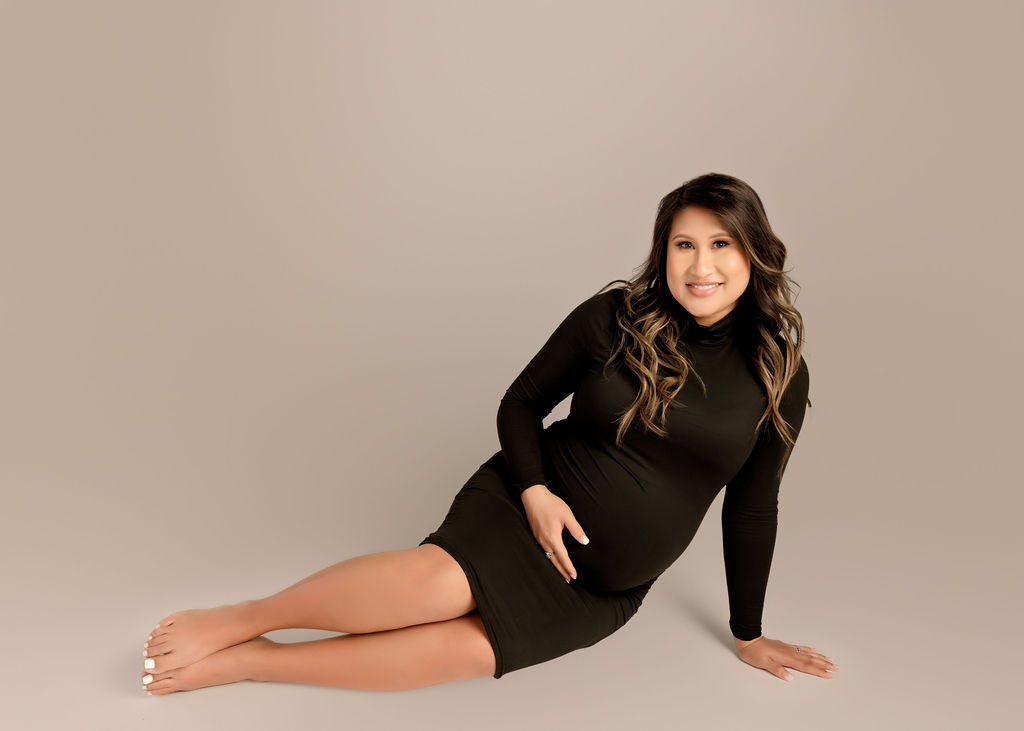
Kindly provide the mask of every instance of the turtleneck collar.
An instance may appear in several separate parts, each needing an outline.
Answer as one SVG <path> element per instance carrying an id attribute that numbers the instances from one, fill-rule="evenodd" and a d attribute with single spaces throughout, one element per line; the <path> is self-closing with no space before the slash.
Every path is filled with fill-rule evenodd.
<path id="1" fill-rule="evenodd" d="M 726 315 L 707 327 L 701 325 L 687 312 L 689 319 L 683 332 L 683 337 L 687 342 L 708 347 L 713 347 L 717 345 L 726 345 L 735 339 L 738 329 L 736 325 L 736 313 L 739 309 L 738 305 L 732 308 Z"/>
<path id="2" fill-rule="evenodd" d="M 685 312 L 684 325 L 682 336 L 685 341 L 698 345 L 708 347 L 722 346 L 731 343 L 739 336 L 739 321 L 742 316 L 740 312 L 742 306 L 738 303 L 731 311 L 711 325 L 707 326 L 700 325 L 689 312 Z"/>

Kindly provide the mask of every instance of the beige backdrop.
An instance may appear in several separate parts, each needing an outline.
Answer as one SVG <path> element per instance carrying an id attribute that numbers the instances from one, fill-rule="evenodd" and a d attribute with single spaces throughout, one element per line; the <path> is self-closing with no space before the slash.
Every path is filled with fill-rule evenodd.
<path id="1" fill-rule="evenodd" d="M 3 589 L 0 723 L 6 728 L 172 729 L 387 728 L 1009 729 L 1019 687 L 1021 478 L 1010 467 L 1019 454 L 1020 264 L 1022 4 L 1014 2 L 223 2 L 23 2 L 0 2 L 0 338 L 0 458 Z M 247 683 L 161 698 L 146 697 L 138 681 L 144 635 L 167 612 L 267 594 L 345 556 L 414 545 L 439 524 L 456 490 L 495 448 L 498 398 L 567 312 L 610 279 L 629 276 L 646 254 L 658 198 L 691 177 L 711 171 L 733 174 L 755 186 L 789 252 L 807 328 L 812 407 L 782 488 L 779 536 L 764 616 L 765 635 L 822 649 L 841 666 L 832 681 L 799 674 L 789 684 L 737 660 L 728 629 L 718 498 L 690 549 L 653 588 L 636 619 L 599 645 L 511 674 L 395 694 Z"/>

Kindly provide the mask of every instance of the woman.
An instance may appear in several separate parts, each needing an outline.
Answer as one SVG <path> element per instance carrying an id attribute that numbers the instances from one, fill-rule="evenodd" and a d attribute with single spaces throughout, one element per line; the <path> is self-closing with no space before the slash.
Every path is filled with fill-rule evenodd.
<path id="1" fill-rule="evenodd" d="M 598 643 L 632 618 L 656 578 L 685 550 L 718 492 L 725 486 L 722 525 L 731 628 L 740 659 L 788 680 L 788 667 L 826 678 L 838 667 L 814 648 L 789 644 L 761 635 L 761 615 L 776 534 L 778 485 L 809 405 L 802 318 L 793 305 L 783 243 L 772 232 L 759 197 L 746 183 L 727 175 L 707 174 L 690 181 L 661 199 L 647 265 L 631 281 L 615 280 L 572 310 L 505 393 L 496 416 L 501 449 L 483 463 L 457 494 L 441 526 L 414 548 L 364 555 L 335 564 L 268 598 L 217 608 L 174 613 L 161 621 L 144 644 L 143 686 L 153 695 L 248 679 L 287 681 L 365 689 L 408 689 L 463 678 L 501 675 Z M 313 628 L 346 634 L 322 640 L 278 644 L 260 635 L 282 628 Z M 544 428 L 542 419 L 572 392 L 571 415 Z"/>

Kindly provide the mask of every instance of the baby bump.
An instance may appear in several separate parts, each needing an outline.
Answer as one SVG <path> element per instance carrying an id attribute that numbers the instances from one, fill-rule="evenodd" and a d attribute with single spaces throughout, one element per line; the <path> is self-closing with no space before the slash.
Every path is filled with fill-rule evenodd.
<path id="1" fill-rule="evenodd" d="M 617 500 L 608 500 L 612 505 L 600 506 L 593 503 L 588 496 L 583 499 L 567 490 L 560 495 L 566 502 L 589 539 L 587 546 L 579 543 L 567 530 L 563 532 L 563 540 L 580 582 L 590 588 L 605 591 L 621 591 L 641 585 L 663 572 L 678 556 L 692 537 L 687 535 L 683 525 L 673 526 L 666 519 L 665 510 L 639 500 L 629 505 Z"/>
<path id="2" fill-rule="evenodd" d="M 580 461 L 561 460 L 553 451 L 549 464 L 550 490 L 564 500 L 589 539 L 588 545 L 581 545 L 567 530 L 563 531 L 563 541 L 581 584 L 602 591 L 620 591 L 638 586 L 659 575 L 676 560 L 691 541 L 710 505 L 707 495 L 675 480 L 665 482 L 641 484 L 625 471 L 606 465 L 583 474 L 567 466 Z"/>

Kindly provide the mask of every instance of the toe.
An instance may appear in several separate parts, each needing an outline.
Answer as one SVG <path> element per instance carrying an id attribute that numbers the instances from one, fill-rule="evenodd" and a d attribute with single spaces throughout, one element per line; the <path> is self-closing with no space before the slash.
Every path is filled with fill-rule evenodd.
<path id="1" fill-rule="evenodd" d="M 166 688 L 171 681 L 173 676 L 169 673 L 147 673 L 140 679 L 145 690 L 152 692 L 156 689 Z"/>
<path id="2" fill-rule="evenodd" d="M 154 656 L 164 654 L 171 650 L 173 646 L 169 640 L 164 638 L 160 638 L 144 643 L 144 651 L 147 656 Z"/>
<path id="3" fill-rule="evenodd" d="M 177 689 L 176 687 L 174 678 L 167 678 L 160 681 L 154 681 L 147 686 L 147 691 L 153 695 L 161 695 L 173 692 Z"/>
<path id="4" fill-rule="evenodd" d="M 169 649 L 166 653 L 151 657 L 147 657 L 144 661 L 144 667 L 146 671 L 156 675 L 178 669 L 182 665 L 177 661 L 178 655 L 173 651 Z"/>
<path id="5" fill-rule="evenodd" d="M 162 619 L 158 623 L 158 628 L 165 628 L 170 626 L 174 624 L 175 621 L 179 616 L 181 614 L 176 612 Z"/>

